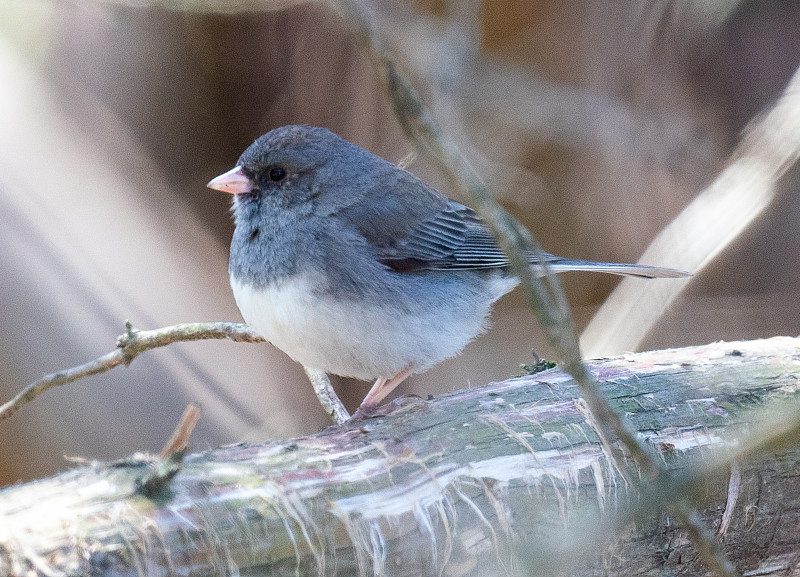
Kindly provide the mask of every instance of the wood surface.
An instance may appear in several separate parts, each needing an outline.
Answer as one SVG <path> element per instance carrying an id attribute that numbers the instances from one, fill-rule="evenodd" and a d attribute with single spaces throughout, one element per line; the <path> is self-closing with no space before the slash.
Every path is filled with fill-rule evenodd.
<path id="1" fill-rule="evenodd" d="M 145 454 L 114 463 L 90 463 L 49 478 L 0 490 L 0 576 L 280 575 L 506 575 L 562 572 L 577 575 L 705 575 L 706 571 L 682 528 L 674 523 L 666 504 L 650 505 L 637 489 L 639 481 L 626 463 L 612 463 L 573 382 L 557 369 L 426 399 L 406 396 L 384 406 L 375 417 L 328 428 L 316 435 L 260 444 L 238 444 L 185 456 L 175 476 L 165 475 L 163 484 L 142 483 L 171 464 Z M 622 410 L 677 477 L 741 445 L 771 413 L 796 401 L 800 371 L 800 339 L 777 338 L 630 354 L 588 363 L 616 408 Z M 765 450 L 755 458 L 737 458 L 733 483 L 728 472 L 705 478 L 690 491 L 706 525 L 718 529 L 728 500 L 731 517 L 726 533 L 718 538 L 742 575 L 793 574 L 800 558 L 800 493 L 797 481 L 798 448 Z M 621 524 L 631 506 L 640 508 L 633 521 Z"/>

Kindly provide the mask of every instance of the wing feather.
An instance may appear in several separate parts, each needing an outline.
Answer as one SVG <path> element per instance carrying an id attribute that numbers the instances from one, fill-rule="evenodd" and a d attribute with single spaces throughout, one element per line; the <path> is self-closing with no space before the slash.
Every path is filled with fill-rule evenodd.
<path id="1" fill-rule="evenodd" d="M 392 181 L 395 185 L 389 190 L 402 190 L 405 194 L 386 196 L 386 186 L 376 187 L 365 192 L 359 201 L 341 209 L 337 215 L 355 228 L 367 244 L 372 247 L 374 257 L 381 263 L 398 272 L 501 269 L 509 266 L 509 262 L 486 225 L 472 209 L 448 198 L 410 173 L 387 162 L 383 167 L 385 174 L 380 178 L 373 178 L 374 182 Z M 549 264 L 553 272 L 572 270 L 593 271 L 649 278 L 660 277 L 686 277 L 688 273 L 672 269 L 642 265 L 597 262 L 559 257 L 545 252 L 528 252 L 525 257 L 534 268 L 542 264 L 542 258 Z"/>
<path id="2" fill-rule="evenodd" d="M 459 203 L 448 199 L 446 205 L 438 212 L 408 229 L 407 234 L 395 246 L 379 251 L 379 260 L 388 266 L 405 272 L 427 270 L 482 269 L 502 268 L 508 266 L 508 260 L 497 245 L 490 231 L 474 211 Z"/>

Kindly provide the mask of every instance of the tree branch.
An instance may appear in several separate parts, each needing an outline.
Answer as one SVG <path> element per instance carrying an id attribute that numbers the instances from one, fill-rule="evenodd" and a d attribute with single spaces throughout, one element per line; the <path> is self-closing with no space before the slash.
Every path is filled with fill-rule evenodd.
<path id="1" fill-rule="evenodd" d="M 23 406 L 51 388 L 69 383 L 88 376 L 100 374 L 122 365 L 127 366 L 140 354 L 151 349 L 177 342 L 218 339 L 227 339 L 236 342 L 245 342 L 254 343 L 266 341 L 245 324 L 224 322 L 186 323 L 153 330 L 143 331 L 134 328 L 130 322 L 126 322 L 126 332 L 117 339 L 117 349 L 90 362 L 74 367 L 49 374 L 27 386 L 11 400 L 0 406 L 0 420 L 8 418 Z"/>
<path id="2" fill-rule="evenodd" d="M 317 397 L 326 413 L 329 415 L 335 424 L 339 424 L 343 423 L 349 419 L 350 415 L 334 390 L 327 374 L 323 371 L 303 366 L 305 371 Z"/>
<path id="3" fill-rule="evenodd" d="M 543 250 L 527 229 L 502 208 L 452 140 L 445 135 L 438 121 L 411 84 L 397 69 L 364 3 L 359 0 L 336 0 L 345 20 L 365 47 L 388 94 L 400 123 L 407 136 L 424 152 L 437 162 L 444 171 L 453 178 L 492 231 L 499 245 L 508 257 L 511 270 L 518 277 L 529 306 L 543 328 L 550 343 L 563 362 L 563 368 L 580 386 L 598 433 L 612 447 L 620 469 L 625 468 L 624 459 L 616 445 L 609 442 L 618 438 L 648 482 L 657 482 L 669 474 L 652 452 L 637 439 L 636 432 L 628 421 L 613 409 L 601 391 L 597 381 L 583 363 L 571 312 L 558 277 L 544 266 L 545 276 L 538 276 L 528 264 L 526 253 L 533 251 L 543 255 Z M 707 540 L 708 531 L 691 530 L 691 537 L 698 540 L 698 551 L 717 575 L 731 577 L 735 574 L 724 570 L 731 565 L 715 545 Z M 688 526 L 693 527 L 697 516 L 684 496 L 677 496 L 673 513 Z M 638 482 L 638 475 L 630 477 Z"/>
<path id="4" fill-rule="evenodd" d="M 796 444 L 800 427 L 800 339 L 779 338 L 627 355 L 588 364 L 617 409 L 626 412 L 637 431 L 674 475 L 638 489 L 625 482 L 581 405 L 581 393 L 574 381 L 558 369 L 449 394 L 427 401 L 407 396 L 385 406 L 380 417 L 334 426 L 314 436 L 256 445 L 240 444 L 186 456 L 179 471 L 151 498 L 140 490 L 142 479 L 153 473 L 153 458 L 139 455 L 116 463 L 93 463 L 54 477 L 0 491 L 0 577 L 72 575 L 118 576 L 145 573 L 208 575 L 456 575 L 464 577 L 557 572 L 575 575 L 706 575 L 685 534 L 721 523 L 728 490 L 729 463 L 735 458 L 741 467 L 741 497 L 730 518 L 724 544 L 739 570 L 761 575 L 784 575 L 800 553 L 800 494 L 794 473 L 800 462 Z M 663 511 L 680 496 L 690 497 L 700 513 L 685 509 L 690 524 L 677 522 Z M 707 534 L 700 544 L 723 548 Z"/>

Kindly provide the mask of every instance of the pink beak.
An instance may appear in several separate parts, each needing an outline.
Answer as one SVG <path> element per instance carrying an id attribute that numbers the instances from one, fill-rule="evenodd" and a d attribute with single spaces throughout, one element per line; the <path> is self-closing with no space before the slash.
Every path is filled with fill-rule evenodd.
<path id="1" fill-rule="evenodd" d="M 237 166 L 232 169 L 216 177 L 209 182 L 206 187 L 232 194 L 240 194 L 252 191 L 254 187 L 254 183 L 243 173 L 241 166 Z"/>

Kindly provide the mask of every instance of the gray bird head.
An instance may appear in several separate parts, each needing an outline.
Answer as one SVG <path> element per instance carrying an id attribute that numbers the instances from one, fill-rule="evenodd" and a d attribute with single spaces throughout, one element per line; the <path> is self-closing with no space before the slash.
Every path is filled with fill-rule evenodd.
<path id="1" fill-rule="evenodd" d="M 376 182 L 380 182 L 379 176 L 397 169 L 394 165 L 353 144 L 324 128 L 301 125 L 293 125 L 275 129 L 257 139 L 240 157 L 235 168 L 211 181 L 209 187 L 234 194 L 234 212 L 266 196 L 270 196 L 270 204 L 286 208 L 307 205 L 305 209 L 323 217 L 356 203 Z"/>

